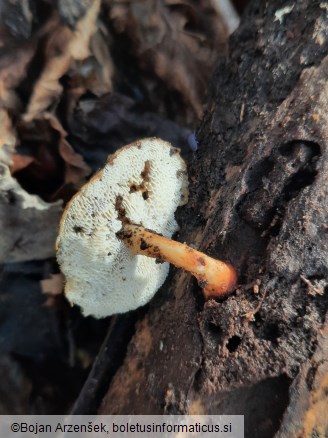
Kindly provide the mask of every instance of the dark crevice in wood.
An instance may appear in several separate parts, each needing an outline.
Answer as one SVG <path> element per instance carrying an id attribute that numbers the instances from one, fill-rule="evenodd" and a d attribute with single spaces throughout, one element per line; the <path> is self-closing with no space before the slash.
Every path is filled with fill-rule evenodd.
<path id="1" fill-rule="evenodd" d="M 135 325 L 138 318 L 142 312 L 131 312 L 124 315 L 116 316 L 112 318 L 109 330 L 86 381 L 75 403 L 71 412 L 72 415 L 91 415 L 97 412 L 100 403 L 105 394 L 110 383 L 116 372 L 123 362 L 126 352 L 128 344 L 132 337 L 135 331 Z"/>

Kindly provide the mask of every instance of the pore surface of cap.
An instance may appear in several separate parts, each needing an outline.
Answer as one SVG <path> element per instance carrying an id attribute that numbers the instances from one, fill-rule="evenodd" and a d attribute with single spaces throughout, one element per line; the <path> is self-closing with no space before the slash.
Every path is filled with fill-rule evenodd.
<path id="1" fill-rule="evenodd" d="M 65 293 L 71 303 L 79 305 L 85 315 L 92 315 L 99 318 L 132 310 L 147 303 L 163 283 L 167 275 L 169 267 L 168 263 L 156 263 L 156 260 L 142 255 L 134 255 L 116 235 L 122 228 L 123 224 L 129 222 L 140 225 L 169 237 L 178 229 L 174 214 L 177 207 L 186 203 L 188 195 L 188 181 L 185 163 L 181 158 L 178 150 L 168 143 L 159 139 L 152 138 L 139 141 L 122 148 L 109 158 L 104 168 L 100 171 L 75 195 L 66 208 L 61 221 L 59 235 L 57 241 L 57 259 L 66 278 Z"/>

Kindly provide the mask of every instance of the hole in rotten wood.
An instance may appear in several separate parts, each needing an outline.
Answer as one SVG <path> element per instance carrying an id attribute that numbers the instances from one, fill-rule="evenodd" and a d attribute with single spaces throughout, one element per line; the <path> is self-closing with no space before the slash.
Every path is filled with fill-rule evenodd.
<path id="1" fill-rule="evenodd" d="M 235 352 L 238 348 L 241 342 L 241 338 L 239 336 L 235 335 L 230 338 L 229 339 L 226 345 L 226 346 L 230 353 L 231 353 Z"/>

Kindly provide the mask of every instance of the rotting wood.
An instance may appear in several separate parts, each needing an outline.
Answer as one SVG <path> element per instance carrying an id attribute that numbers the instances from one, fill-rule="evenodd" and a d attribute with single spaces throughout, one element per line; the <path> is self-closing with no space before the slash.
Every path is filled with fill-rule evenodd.
<path id="1" fill-rule="evenodd" d="M 180 213 L 179 222 L 182 226 L 179 240 L 194 243 L 214 257 L 223 257 L 237 267 L 239 275 L 238 293 L 222 302 L 210 301 L 204 304 L 197 283 L 186 274 L 175 271 L 152 303 L 144 319 L 139 322 L 135 336 L 130 343 L 125 361 L 112 381 L 99 412 L 109 414 L 205 413 L 220 414 L 244 414 L 246 436 L 271 437 L 278 431 L 284 413 L 294 409 L 293 389 L 305 368 L 315 361 L 313 354 L 320 342 L 328 307 L 327 285 L 323 295 L 309 295 L 302 276 L 310 281 L 326 282 L 328 278 L 327 244 L 328 190 L 328 101 L 327 12 L 319 1 L 304 0 L 300 2 L 253 1 L 231 41 L 229 58 L 220 61 L 212 81 L 208 106 L 198 133 L 200 147 L 190 167 L 191 195 L 189 203 Z M 247 286 L 258 278 L 266 296 L 253 321 L 245 317 L 251 306 L 255 308 L 261 298 Z M 279 21 L 275 19 L 278 10 L 293 3 L 293 9 Z M 322 354 L 327 361 L 327 350 L 322 348 Z"/>

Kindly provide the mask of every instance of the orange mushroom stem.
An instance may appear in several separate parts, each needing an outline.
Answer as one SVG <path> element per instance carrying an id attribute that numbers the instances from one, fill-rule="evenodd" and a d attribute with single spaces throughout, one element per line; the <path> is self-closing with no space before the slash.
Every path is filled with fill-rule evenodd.
<path id="1" fill-rule="evenodd" d="M 230 265 L 221 261 L 212 258 L 203 253 L 192 248 L 187 245 L 162 236 L 141 226 L 130 224 L 125 224 L 123 228 L 117 235 L 129 248 L 134 254 L 143 255 L 156 258 L 159 263 L 166 262 L 172 263 L 177 267 L 189 272 L 195 276 L 203 290 L 204 295 L 206 299 L 222 297 L 233 290 L 236 285 L 237 279 L 237 275 L 235 269 Z"/>

